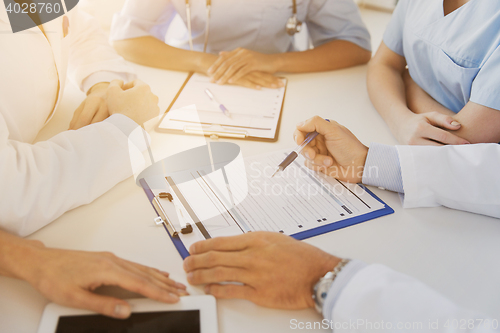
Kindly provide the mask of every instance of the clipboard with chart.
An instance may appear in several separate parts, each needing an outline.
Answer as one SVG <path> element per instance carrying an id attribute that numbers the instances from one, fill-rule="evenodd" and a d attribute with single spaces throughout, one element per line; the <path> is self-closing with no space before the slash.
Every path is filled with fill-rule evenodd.
<path id="1" fill-rule="evenodd" d="M 182 257 L 189 256 L 188 247 L 197 241 L 222 236 L 232 236 L 254 231 L 271 231 L 283 233 L 300 240 L 350 226 L 393 213 L 392 209 L 361 184 L 345 183 L 304 167 L 304 159 L 301 155 L 285 171 L 274 178 L 270 177 L 276 166 L 289 152 L 288 150 L 244 159 L 240 156 L 230 163 L 189 170 L 180 174 L 171 174 L 163 178 L 161 185 L 151 186 L 147 179 L 141 179 L 140 183 L 158 215 L 156 222 L 164 227 Z M 212 142 L 211 157 L 216 160 L 221 142 Z"/>
<path id="2" fill-rule="evenodd" d="M 281 118 L 286 90 L 286 79 L 282 78 L 285 87 L 273 89 L 263 88 L 259 90 L 230 85 L 219 85 L 211 82 L 209 77 L 196 73 L 189 75 L 157 127 L 156 131 L 179 134 L 202 135 L 273 142 L 278 139 Z M 226 116 L 206 93 L 207 89 L 215 95 L 218 101 L 230 110 L 230 117 Z"/>

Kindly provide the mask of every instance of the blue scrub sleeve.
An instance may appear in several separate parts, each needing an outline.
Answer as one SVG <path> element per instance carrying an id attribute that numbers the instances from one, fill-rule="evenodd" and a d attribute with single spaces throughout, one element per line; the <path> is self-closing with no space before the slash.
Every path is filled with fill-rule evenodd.
<path id="1" fill-rule="evenodd" d="M 500 110 L 500 45 L 499 45 L 478 73 L 472 84 L 470 99 L 473 102 L 493 109 Z"/>
<path id="2" fill-rule="evenodd" d="M 399 0 L 399 1 L 394 11 L 390 21 L 387 27 L 383 37 L 383 41 L 387 47 L 397 54 L 404 57 L 403 40 L 403 35 L 407 13 L 408 11 L 409 0 Z"/>
<path id="3" fill-rule="evenodd" d="M 353 0 L 316 0 L 310 2 L 305 21 L 314 47 L 324 44 L 333 40 L 345 40 L 353 43 L 367 50 L 371 51 L 371 42 L 370 35 L 364 23 L 363 23 L 359 9 Z"/>

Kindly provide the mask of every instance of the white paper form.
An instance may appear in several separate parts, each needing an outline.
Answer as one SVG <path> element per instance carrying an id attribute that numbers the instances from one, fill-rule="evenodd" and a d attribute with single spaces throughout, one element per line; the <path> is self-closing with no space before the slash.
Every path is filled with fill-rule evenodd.
<path id="1" fill-rule="evenodd" d="M 276 167 L 290 151 L 280 152 L 244 159 L 245 168 L 240 167 L 236 168 L 229 165 L 225 167 L 227 183 L 221 170 L 207 174 L 192 172 L 193 179 L 177 185 L 177 194 L 183 197 L 198 220 L 189 223 L 201 222 L 209 237 L 237 235 L 251 231 L 273 231 L 291 235 L 379 210 L 384 208 L 384 205 L 358 185 L 345 183 L 311 170 L 304 166 L 304 158 L 300 157 L 283 172 L 274 177 L 270 178 Z M 187 248 L 195 241 L 200 240 L 199 237 L 180 235 Z M 197 231 L 198 236 L 204 234 Z"/>
<path id="2" fill-rule="evenodd" d="M 248 136 L 271 139 L 275 137 L 286 88 L 270 89 L 264 88 L 258 90 L 235 86 L 210 83 L 210 78 L 199 74 L 193 74 L 170 110 L 166 115 L 159 127 L 163 129 L 183 130 L 187 127 L 196 127 L 208 130 L 214 128 L 222 132 L 227 131 L 238 131 L 244 133 Z M 225 106 L 231 114 L 230 118 L 223 114 L 216 103 L 211 100 L 205 92 L 206 88 L 210 90 L 219 102 Z"/>

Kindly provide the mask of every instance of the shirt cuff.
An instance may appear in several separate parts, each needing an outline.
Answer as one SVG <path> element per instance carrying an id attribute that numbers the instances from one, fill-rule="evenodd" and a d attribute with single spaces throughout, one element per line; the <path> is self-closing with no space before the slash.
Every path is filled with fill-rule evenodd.
<path id="1" fill-rule="evenodd" d="M 343 290 L 354 276 L 363 269 L 369 265 L 361 261 L 357 260 L 351 260 L 348 264 L 343 267 L 334 280 L 327 295 L 323 308 L 323 317 L 331 321 L 333 316 L 333 310 L 336 303 L 340 295 Z"/>
<path id="2" fill-rule="evenodd" d="M 395 192 L 404 193 L 400 162 L 398 152 L 396 147 L 376 143 L 372 143 L 369 149 L 363 172 L 362 183 L 366 185 L 381 187 Z"/>
<path id="3" fill-rule="evenodd" d="M 120 130 L 122 131 L 124 135 L 128 138 L 129 142 L 135 146 L 140 152 L 144 152 L 150 146 L 151 138 L 149 134 L 136 123 L 131 119 L 124 115 L 120 114 L 115 114 L 104 120 L 104 121 L 112 124 Z"/>
<path id="4" fill-rule="evenodd" d="M 114 80 L 122 80 L 125 84 L 129 79 L 129 73 L 121 73 L 109 71 L 99 71 L 90 75 L 82 81 L 82 90 L 86 93 L 96 84 L 102 82 L 110 82 Z"/>

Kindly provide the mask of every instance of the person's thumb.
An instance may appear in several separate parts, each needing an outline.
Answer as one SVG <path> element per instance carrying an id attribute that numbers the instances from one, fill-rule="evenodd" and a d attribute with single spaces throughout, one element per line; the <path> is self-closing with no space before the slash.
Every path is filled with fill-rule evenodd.
<path id="1" fill-rule="evenodd" d="M 447 115 L 442 114 L 435 112 L 430 112 L 432 113 L 428 113 L 427 117 L 429 121 L 430 121 L 432 125 L 436 126 L 450 130 L 457 130 L 461 128 L 461 124 L 452 117 Z"/>

